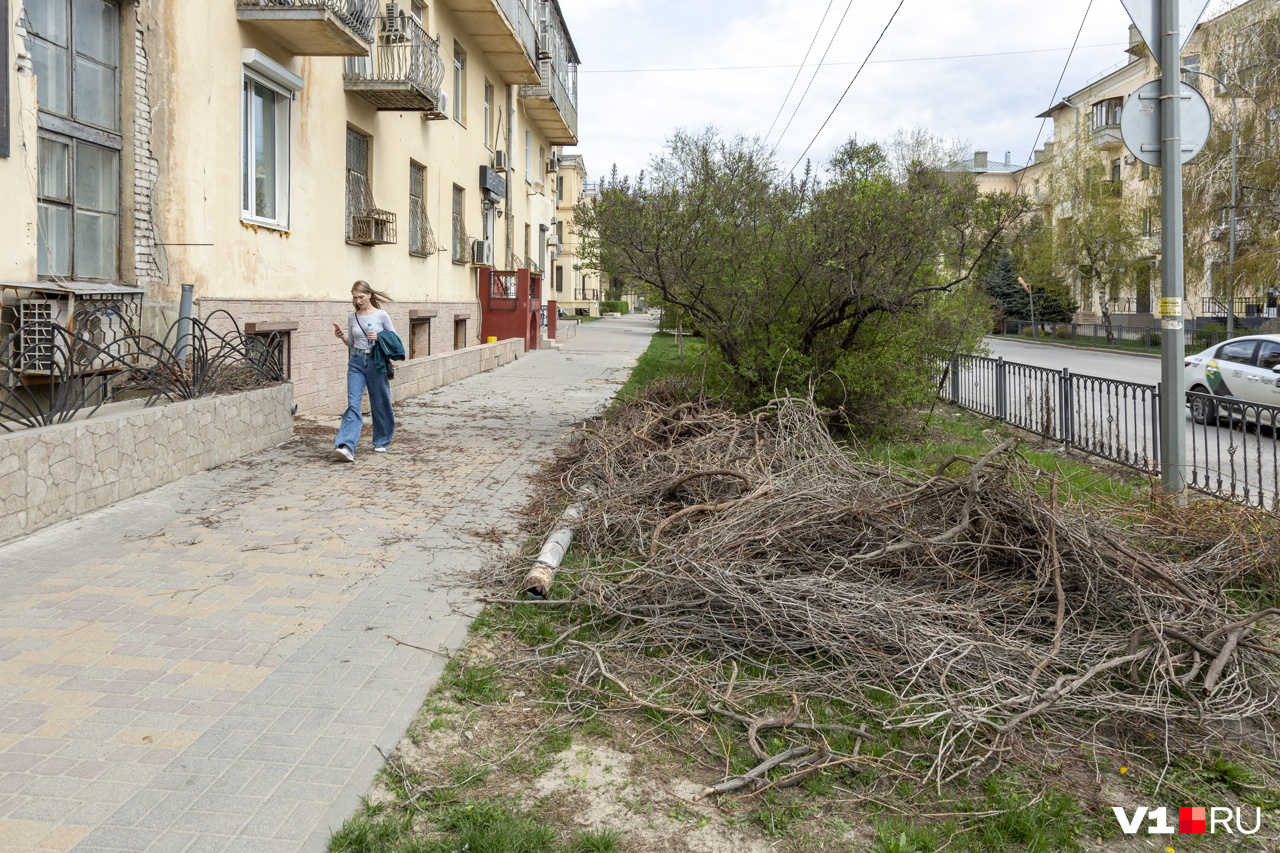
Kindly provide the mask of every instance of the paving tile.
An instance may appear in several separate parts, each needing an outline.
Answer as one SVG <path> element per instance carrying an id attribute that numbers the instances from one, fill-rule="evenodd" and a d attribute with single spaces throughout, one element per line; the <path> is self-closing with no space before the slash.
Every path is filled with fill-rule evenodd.
<path id="1" fill-rule="evenodd" d="M 0 545 L 0 564 L 19 566 L 0 591 L 0 805 L 0 828 L 47 833 L 62 850 L 163 853 L 211 850 L 316 851 L 366 791 L 381 760 L 372 745 L 395 743 L 444 664 L 437 656 L 397 647 L 387 634 L 428 647 L 454 648 L 465 638 L 467 615 L 477 611 L 467 572 L 503 549 L 476 547 L 475 526 L 511 524 L 530 486 L 526 475 L 570 427 L 605 403 L 618 373 L 632 364 L 649 329 L 595 323 L 575 339 L 582 349 L 534 352 L 506 367 L 457 382 L 400 404 L 397 454 L 367 462 L 395 471 L 430 520 L 406 538 L 397 496 L 328 463 L 325 436 L 307 436 Z M 549 375 L 590 393 L 541 394 Z M 82 814 L 89 822 L 77 829 L 68 822 Z"/>

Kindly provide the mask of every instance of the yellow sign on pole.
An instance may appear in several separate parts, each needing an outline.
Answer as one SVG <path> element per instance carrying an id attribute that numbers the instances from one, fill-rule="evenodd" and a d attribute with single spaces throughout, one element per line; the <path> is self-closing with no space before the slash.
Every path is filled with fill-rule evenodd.
<path id="1" fill-rule="evenodd" d="M 1181 318 L 1183 315 L 1183 301 L 1181 297 L 1162 297 L 1159 301 L 1157 311 L 1157 317 L 1162 318 Z"/>

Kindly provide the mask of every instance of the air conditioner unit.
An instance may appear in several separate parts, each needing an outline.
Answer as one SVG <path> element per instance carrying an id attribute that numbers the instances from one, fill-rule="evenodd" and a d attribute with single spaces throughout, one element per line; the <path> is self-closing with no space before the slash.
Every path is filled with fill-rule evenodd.
<path id="1" fill-rule="evenodd" d="M 558 165 L 558 158 L 554 157 L 549 158 L 547 162 L 546 169 L 547 172 L 553 172 L 557 171 Z"/>
<path id="2" fill-rule="evenodd" d="M 476 240 L 473 244 L 473 264 L 479 266 L 493 267 L 493 243 L 488 240 Z"/>
<path id="3" fill-rule="evenodd" d="M 494 152 L 494 170 L 501 173 L 506 173 L 508 170 L 508 156 L 506 151 L 498 150 Z"/>
<path id="4" fill-rule="evenodd" d="M 1127 154 L 1123 156 L 1123 161 L 1125 165 L 1133 165 L 1136 161 L 1136 157 L 1131 154 Z"/>
<path id="5" fill-rule="evenodd" d="M 439 112 L 446 117 L 450 116 L 450 95 L 448 91 L 442 88 L 440 92 Z"/>

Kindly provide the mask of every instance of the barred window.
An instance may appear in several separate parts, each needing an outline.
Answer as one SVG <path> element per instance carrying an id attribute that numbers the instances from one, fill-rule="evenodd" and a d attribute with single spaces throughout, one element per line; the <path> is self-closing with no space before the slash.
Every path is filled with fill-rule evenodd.
<path id="1" fill-rule="evenodd" d="M 464 224 L 465 200 L 465 189 L 454 184 L 452 202 L 452 258 L 454 263 L 464 263 L 468 262 L 467 253 L 467 237 Z"/>
<path id="2" fill-rule="evenodd" d="M 348 128 L 346 138 L 346 223 L 345 234 L 347 239 L 351 240 L 353 236 L 353 218 L 364 214 L 373 207 L 369 181 L 369 139 L 355 130 Z"/>
<path id="3" fill-rule="evenodd" d="M 426 257 L 436 252 L 435 240 L 425 207 L 425 187 L 426 171 L 424 166 L 411 160 L 409 172 L 409 251 L 411 255 Z"/>

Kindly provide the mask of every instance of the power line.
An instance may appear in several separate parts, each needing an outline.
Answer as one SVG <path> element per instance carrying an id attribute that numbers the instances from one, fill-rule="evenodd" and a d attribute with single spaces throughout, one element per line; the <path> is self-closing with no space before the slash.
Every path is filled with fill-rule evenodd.
<path id="1" fill-rule="evenodd" d="M 871 60 L 864 64 L 896 64 L 986 58 L 1064 52 L 1079 50 L 1128 46 L 1128 42 L 1075 45 L 1071 47 L 1050 48 L 954 55 L 947 55 Z M 579 68 L 579 74 L 683 73 L 758 70 L 781 70 L 807 67 L 803 65 L 780 64 L 776 65 L 680 67 L 643 68 L 629 69 L 599 69 Z M 858 65 L 858 61 L 826 63 L 828 67 L 836 67 Z"/>
<path id="2" fill-rule="evenodd" d="M 776 151 L 799 110 L 826 58 L 853 4 L 853 0 L 849 0 L 845 11 L 835 29 L 824 53 L 815 69 L 805 90 L 799 98 L 787 123 L 781 131 L 770 152 L 771 156 Z"/>
<path id="3" fill-rule="evenodd" d="M 790 174 L 799 165 L 838 108 L 885 35 L 905 2 L 905 0 L 900 0 L 893 13 L 851 80 L 829 114 L 795 163 L 788 171 Z"/>
<path id="4" fill-rule="evenodd" d="M 822 27 L 835 0 L 830 0 L 817 27 L 800 65 L 797 68 L 796 73 L 787 92 L 764 137 L 766 141 L 771 134 L 784 108 L 794 89 L 795 85 L 802 73 L 806 62 L 819 35 Z"/>

